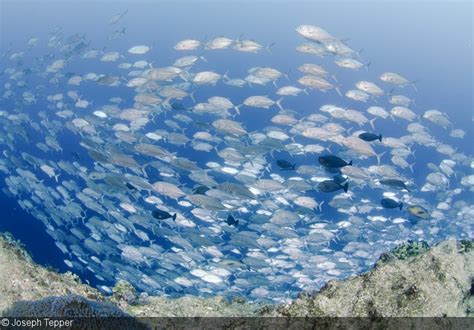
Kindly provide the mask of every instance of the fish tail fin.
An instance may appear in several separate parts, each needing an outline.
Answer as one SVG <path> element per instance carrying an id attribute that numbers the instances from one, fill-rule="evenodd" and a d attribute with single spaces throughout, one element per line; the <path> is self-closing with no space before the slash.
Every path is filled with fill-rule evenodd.
<path id="1" fill-rule="evenodd" d="M 410 164 L 409 163 L 409 167 L 412 174 L 414 174 L 414 171 L 413 166 L 416 164 L 414 163 Z"/>
<path id="2" fill-rule="evenodd" d="M 296 163 L 292 165 L 291 169 L 294 170 L 295 170 L 296 166 Z"/>
<path id="3" fill-rule="evenodd" d="M 325 202 L 326 201 L 322 201 L 322 202 L 318 204 L 317 208 L 318 208 L 321 213 L 322 211 L 322 206 Z"/>
<path id="4" fill-rule="evenodd" d="M 58 182 L 58 177 L 59 179 L 60 174 L 56 174 L 55 176 L 54 174 L 55 181 Z"/>
<path id="5" fill-rule="evenodd" d="M 279 88 L 278 87 L 275 80 L 273 80 L 272 83 L 273 84 L 275 88 Z"/>
<path id="6" fill-rule="evenodd" d="M 233 108 L 235 109 L 237 114 L 240 115 L 240 107 L 243 105 L 241 104 L 238 105 Z"/>
<path id="7" fill-rule="evenodd" d="M 353 165 L 353 161 L 351 160 L 348 164 L 348 166 L 352 166 Z"/>
<path id="8" fill-rule="evenodd" d="M 306 95 L 310 95 L 309 94 L 307 90 L 307 88 L 304 88 L 303 91 Z"/>
<path id="9" fill-rule="evenodd" d="M 336 75 L 331 75 L 331 77 L 337 84 L 338 81 Z"/>
<path id="10" fill-rule="evenodd" d="M 265 48 L 267 52 L 272 53 L 272 48 L 275 44 L 275 42 L 273 42 L 270 44 Z"/>
<path id="11" fill-rule="evenodd" d="M 399 207 L 400 210 L 402 210 L 403 206 L 403 204 L 404 203 L 400 202 Z"/>
<path id="12" fill-rule="evenodd" d="M 374 124 L 377 118 L 378 117 L 375 117 L 369 121 L 370 125 L 371 126 L 373 130 L 375 130 L 375 126 Z"/>
<path id="13" fill-rule="evenodd" d="M 393 97 L 392 96 L 392 94 L 395 88 L 391 88 L 389 92 L 388 93 L 389 98 Z"/>
<path id="14" fill-rule="evenodd" d="M 342 94 L 340 89 L 339 86 L 336 86 L 335 89 L 336 91 L 339 95 L 340 96 L 342 97 Z"/>
<path id="15" fill-rule="evenodd" d="M 178 213 L 175 213 L 172 218 L 174 220 L 176 220 L 177 214 Z"/>
<path id="16" fill-rule="evenodd" d="M 369 68 L 371 64 L 370 60 L 368 63 L 364 65 L 365 68 L 368 73 L 369 69 Z"/>
<path id="17" fill-rule="evenodd" d="M 279 110 L 284 110 L 281 104 L 281 102 L 283 99 L 283 97 L 280 98 L 280 99 L 276 101 L 277 106 L 281 109 Z"/>
<path id="18" fill-rule="evenodd" d="M 187 78 L 184 74 L 179 74 L 179 76 L 183 81 L 188 82 L 189 82 Z"/>
<path id="19" fill-rule="evenodd" d="M 347 192 L 348 190 L 348 182 L 345 182 L 347 183 L 343 186 L 344 192 Z"/>
<path id="20" fill-rule="evenodd" d="M 381 157 L 387 152 L 383 152 L 379 154 L 376 154 L 378 166 L 379 165 L 381 164 Z"/>
<path id="21" fill-rule="evenodd" d="M 229 70 L 227 70 L 222 77 L 224 77 L 222 78 L 228 81 L 230 80 L 229 75 L 228 77 Z"/>
<path id="22" fill-rule="evenodd" d="M 124 26 L 120 32 L 121 34 L 125 34 L 126 30 L 126 26 L 125 28 Z"/>
<path id="23" fill-rule="evenodd" d="M 418 79 L 414 80 L 409 82 L 411 86 L 412 86 L 416 93 L 417 91 L 418 93 L 418 90 L 416 86 L 416 84 L 418 81 Z"/>
<path id="24" fill-rule="evenodd" d="M 379 137 L 379 141 L 382 142 L 382 134 L 380 134 Z"/>
<path id="25" fill-rule="evenodd" d="M 289 70 L 285 73 L 284 72 L 284 77 L 288 80 L 290 80 L 289 75 L 291 71 L 291 69 L 287 69 Z"/>
<path id="26" fill-rule="evenodd" d="M 195 90 L 189 94 L 190 98 L 192 99 L 193 103 L 196 103 L 196 101 L 194 97 Z"/>

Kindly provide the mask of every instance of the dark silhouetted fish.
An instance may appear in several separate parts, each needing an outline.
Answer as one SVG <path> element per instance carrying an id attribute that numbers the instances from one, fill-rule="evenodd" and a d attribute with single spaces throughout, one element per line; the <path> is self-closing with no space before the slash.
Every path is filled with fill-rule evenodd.
<path id="1" fill-rule="evenodd" d="M 347 182 L 343 185 L 332 180 L 327 180 L 320 182 L 318 185 L 318 189 L 322 192 L 333 192 L 342 189 L 346 192 L 348 191 L 348 184 Z"/>
<path id="2" fill-rule="evenodd" d="M 379 181 L 381 184 L 396 188 L 404 189 L 408 191 L 408 192 L 410 191 L 403 181 L 396 179 L 383 179 Z"/>
<path id="3" fill-rule="evenodd" d="M 402 202 L 398 202 L 392 199 L 388 198 L 385 198 L 381 200 L 381 205 L 385 208 L 393 209 L 394 208 L 398 208 L 401 210 L 402 210 L 403 204 Z"/>
<path id="4" fill-rule="evenodd" d="M 194 194 L 199 194 L 203 195 L 209 190 L 211 189 L 205 186 L 198 186 L 194 188 L 193 191 Z"/>
<path id="5" fill-rule="evenodd" d="M 227 224 L 230 225 L 237 227 L 237 226 L 239 222 L 239 221 L 235 219 L 232 215 L 229 215 L 226 221 Z"/>
<path id="6" fill-rule="evenodd" d="M 289 162 L 285 160 L 277 160 L 277 165 L 283 170 L 294 170 L 296 165 L 297 164 L 292 164 Z"/>
<path id="7" fill-rule="evenodd" d="M 176 219 L 177 214 L 172 215 L 168 212 L 161 210 L 157 209 L 159 210 L 156 210 L 152 211 L 152 216 L 157 219 L 162 220 L 166 220 L 164 219 L 172 218 L 173 220 L 177 220 Z"/>
<path id="8" fill-rule="evenodd" d="M 352 160 L 348 163 L 342 159 L 336 156 L 332 155 L 327 155 L 323 156 L 319 156 L 318 160 L 320 164 L 327 168 L 340 168 L 346 166 L 351 166 L 352 164 Z"/>
<path id="9" fill-rule="evenodd" d="M 366 141 L 370 142 L 372 141 L 379 140 L 381 143 L 382 141 L 382 136 L 381 134 L 377 135 L 372 133 L 366 132 L 364 133 L 360 133 L 358 137 L 363 140 Z"/>

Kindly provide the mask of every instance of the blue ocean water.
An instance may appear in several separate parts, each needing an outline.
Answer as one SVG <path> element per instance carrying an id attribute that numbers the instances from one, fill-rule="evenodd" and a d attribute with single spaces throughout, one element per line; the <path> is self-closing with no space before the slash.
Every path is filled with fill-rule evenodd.
<path id="1" fill-rule="evenodd" d="M 304 62 L 319 63 L 337 77 L 337 84 L 345 92 L 361 79 L 377 82 L 381 72 L 392 71 L 416 81 L 416 91 L 410 86 L 395 90 L 417 101 L 412 109 L 419 115 L 430 109 L 437 109 L 447 114 L 453 126 L 467 132 L 463 140 L 449 137 L 449 131 L 426 121 L 421 121 L 437 139 L 469 157 L 473 156 L 472 41 L 472 2 L 400 2 L 350 1 L 333 2 L 235 1 L 228 3 L 200 1 L 157 2 L 147 1 L 100 2 L 78 1 L 1 1 L 0 54 L 8 54 L 1 59 L 2 85 L 8 81 L 8 75 L 4 70 L 12 65 L 8 58 L 13 52 L 24 51 L 25 55 L 18 65 L 23 69 L 35 69 L 60 57 L 57 51 L 46 46 L 52 31 L 60 26 L 63 36 L 81 35 L 87 42 L 87 48 L 119 52 L 125 58 L 109 63 L 98 61 L 71 61 L 63 73 L 112 73 L 126 77 L 126 73 L 117 68 L 118 63 L 142 59 L 151 62 L 154 68 L 171 65 L 178 57 L 188 54 L 175 51 L 172 46 L 182 39 L 192 38 L 205 42 L 220 35 L 236 39 L 254 39 L 271 51 L 262 50 L 258 54 L 239 52 L 230 49 L 212 52 L 201 49 L 189 54 L 205 57 L 192 68 L 194 72 L 210 69 L 233 78 L 244 78 L 251 67 L 272 67 L 288 75 L 290 84 L 297 85 L 296 81 L 301 75 L 296 68 Z M 71 258 L 58 249 L 43 224 L 18 206 L 16 196 L 1 197 L 0 231 L 8 231 L 25 244 L 38 263 L 50 265 L 62 271 L 71 270 L 62 260 Z M 337 67 L 332 56 L 321 58 L 296 52 L 294 48 L 306 41 L 294 31 L 302 23 L 320 26 L 359 52 L 363 63 L 371 63 L 368 70 L 353 71 Z M 341 98 L 334 90 L 324 92 L 314 91 L 294 97 L 285 97 L 282 103 L 285 109 L 292 109 L 302 118 L 316 112 L 323 104 L 336 104 L 365 112 L 368 104 Z M 216 95 L 226 96 L 237 105 L 250 95 L 267 95 L 276 100 L 275 86 L 271 83 L 264 86 L 256 85 L 238 88 L 219 83 L 214 86 L 200 86 L 194 96 L 198 103 Z M 82 84 L 77 88 L 80 96 L 92 101 L 92 107 L 104 105 L 110 97 L 119 96 L 124 100 L 120 107 L 133 107 L 134 90 L 125 86 L 110 88 L 93 84 Z M 80 137 L 66 130 L 58 135 L 63 152 L 48 154 L 48 159 L 78 162 L 89 169 L 95 165 L 85 149 L 79 145 Z M 437 164 L 448 156 L 433 152 L 433 148 L 415 145 L 414 172 L 402 171 L 420 188 L 431 171 L 426 165 L 431 162 Z M 256 132 L 271 124 L 270 119 L 279 111 L 273 106 L 270 111 L 242 108 L 238 121 L 244 123 L 248 132 Z M 166 149 L 196 162 L 203 169 L 208 161 L 221 162 L 215 153 L 198 152 L 188 146 L 180 147 L 167 144 Z M 406 133 L 407 120 L 376 120 L 376 130 L 386 136 L 399 137 Z M 347 215 L 327 205 L 334 196 L 313 192 L 318 202 L 325 201 L 320 219 L 334 223 L 347 219 Z M 116 278 L 97 279 L 87 267 L 72 267 L 73 271 L 94 285 L 111 286 Z M 17 152 L 27 152 L 38 157 L 44 154 L 33 146 L 39 136 L 34 130 L 29 130 L 30 135 L 28 143 L 18 137 Z M 36 90 L 43 95 L 65 93 L 72 88 L 64 85 L 46 85 Z M 46 99 L 39 99 L 28 111 L 33 120 L 41 121 L 36 113 L 49 107 Z M 440 231 L 433 237 L 437 241 L 452 235 L 449 219 L 439 222 Z M 295 155 L 290 157 L 293 163 L 318 165 L 316 155 Z M 130 47 L 143 44 L 152 49 L 144 56 L 134 57 L 126 53 Z M 471 174 L 465 166 L 458 169 L 458 178 L 451 181 L 449 189 L 459 187 L 460 177 Z M 44 81 L 31 75 L 27 80 L 28 85 L 18 91 L 32 90 Z M 2 99 L 0 110 L 10 110 L 17 106 L 15 99 Z M 456 199 L 472 204 L 472 193 L 466 188 Z M 356 160 L 359 167 L 368 167 L 377 163 L 372 158 Z M 381 199 L 381 192 L 364 190 L 363 198 Z M 111 16 L 127 11 L 126 15 L 116 24 L 107 24 Z M 428 192 L 421 196 L 436 206 L 438 194 Z M 348 242 L 332 242 L 329 247 L 335 251 L 341 251 Z M 289 157 L 287 152 L 277 151 L 268 161 L 273 162 L 280 157 Z M 179 101 L 184 108 L 191 108 L 194 103 L 190 97 Z M 108 36 L 125 28 L 125 33 L 114 40 L 108 40 Z M 157 240 L 165 250 L 174 245 L 163 238 Z M 85 231 L 84 220 L 67 225 Z M 393 216 L 393 210 L 382 210 L 376 214 L 387 217 Z M 150 182 L 158 181 L 159 174 L 150 170 Z M 35 36 L 39 40 L 34 47 L 28 47 L 27 42 Z M 344 147 L 332 145 L 330 151 L 336 153 L 344 151 Z M 462 234 L 472 237 L 472 227 L 466 227 Z M 44 177 L 45 185 L 54 185 L 55 179 Z M 164 292 L 181 294 L 178 288 L 168 288 Z M 390 165 L 390 157 L 386 154 L 381 160 Z M 287 83 L 283 76 L 277 83 L 279 87 Z M 197 129 L 189 128 L 185 135 L 191 136 Z M 192 182 L 183 175 L 182 182 L 188 185 Z M 213 119 L 204 116 L 201 121 L 210 123 Z M 388 107 L 387 101 L 372 104 Z M 224 241 L 232 237 L 232 232 L 223 236 Z M 2 185 L 9 174 L 2 173 Z M 167 128 L 159 121 L 155 127 Z M 379 145 L 376 152 L 385 151 Z M 173 201 L 168 202 L 179 209 Z M 69 177 L 63 173 L 61 179 Z"/>

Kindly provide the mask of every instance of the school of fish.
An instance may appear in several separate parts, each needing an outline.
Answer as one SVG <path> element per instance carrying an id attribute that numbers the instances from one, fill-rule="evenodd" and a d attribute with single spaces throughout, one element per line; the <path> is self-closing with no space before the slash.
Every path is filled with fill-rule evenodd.
<path id="1" fill-rule="evenodd" d="M 30 38 L 22 49 L 7 49 L 0 58 L 0 135 L 2 192 L 14 197 L 23 209 L 42 222 L 64 256 L 64 263 L 79 275 L 87 271 L 95 276 L 98 288 L 107 294 L 119 278 L 148 293 L 175 296 L 186 294 L 201 295 L 245 296 L 252 300 L 288 301 L 300 291 L 318 289 L 330 280 L 345 278 L 367 270 L 382 253 L 407 240 L 434 242 L 447 237 L 473 239 L 474 209 L 471 195 L 474 190 L 473 156 L 456 149 L 455 142 L 467 133 L 453 125 L 446 113 L 414 102 L 415 82 L 389 70 L 381 73 L 377 82 L 364 77 L 370 66 L 347 43 L 315 25 L 302 25 L 295 28 L 295 37 L 302 41 L 295 51 L 302 63 L 290 71 L 264 66 L 249 67 L 246 77 L 215 70 L 206 55 L 227 56 L 230 52 L 244 56 L 247 65 L 257 53 L 260 59 L 275 56 L 272 44 L 265 46 L 252 39 L 224 37 L 178 40 L 172 47 L 177 57 L 161 67 L 152 46 L 130 42 L 126 51 L 92 47 L 83 34 L 66 36 L 60 26 L 52 30 L 49 40 Z M 126 38 L 126 28 L 117 28 L 127 12 L 121 12 L 107 21 L 114 30 L 107 39 Z M 350 71 L 361 77 L 351 86 L 340 85 L 336 76 Z M 288 109 L 285 103 L 301 97 L 312 101 L 305 109 Z M 381 132 L 376 129 L 384 122 L 398 124 L 399 129 Z M 330 104 L 317 104 L 321 92 L 334 98 Z M 253 112 L 259 120 L 259 130 L 249 129 Z M 432 157 L 414 157 L 418 148 L 430 153 Z M 42 57 L 34 50 L 41 46 L 48 50 Z M 430 171 L 426 177 L 415 177 L 421 169 Z M 269 87 L 273 93 L 258 92 Z"/>

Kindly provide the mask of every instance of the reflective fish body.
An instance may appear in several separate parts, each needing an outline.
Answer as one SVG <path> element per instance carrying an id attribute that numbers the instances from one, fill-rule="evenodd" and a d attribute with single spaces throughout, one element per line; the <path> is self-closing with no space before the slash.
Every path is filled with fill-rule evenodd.
<path id="1" fill-rule="evenodd" d="M 380 96 L 384 94 L 385 93 L 382 88 L 381 88 L 374 83 L 367 81 L 360 81 L 356 83 L 356 87 L 360 90 L 374 96 Z"/>
<path id="2" fill-rule="evenodd" d="M 320 42 L 327 42 L 335 39 L 334 37 L 325 30 L 323 28 L 311 25 L 301 25 L 296 28 L 296 32 L 303 36 L 305 38 L 313 41 Z"/>
<path id="3" fill-rule="evenodd" d="M 145 45 L 136 45 L 138 46 L 134 46 L 128 49 L 128 51 L 130 54 L 141 55 L 146 54 L 150 49 L 151 48 Z"/>
<path id="4" fill-rule="evenodd" d="M 399 86 L 403 86 L 408 84 L 411 83 L 410 81 L 398 74 L 391 72 L 384 72 L 379 78 L 381 81 L 395 85 Z"/>
<path id="5" fill-rule="evenodd" d="M 231 39 L 224 37 L 220 37 L 213 39 L 206 43 L 206 49 L 212 49 L 210 50 L 220 49 L 224 49 L 230 47 L 235 41 Z"/>
<path id="6" fill-rule="evenodd" d="M 183 40 L 174 45 L 173 49 L 180 51 L 186 51 L 195 50 L 201 46 L 201 42 L 197 40 L 191 39 L 186 39 L 188 40 Z"/>
<path id="7" fill-rule="evenodd" d="M 335 86 L 325 79 L 321 77 L 310 75 L 306 75 L 298 79 L 298 83 L 299 83 L 304 86 L 312 89 L 316 89 L 322 91 L 326 91 L 334 88 L 340 94 L 339 88 Z"/>

